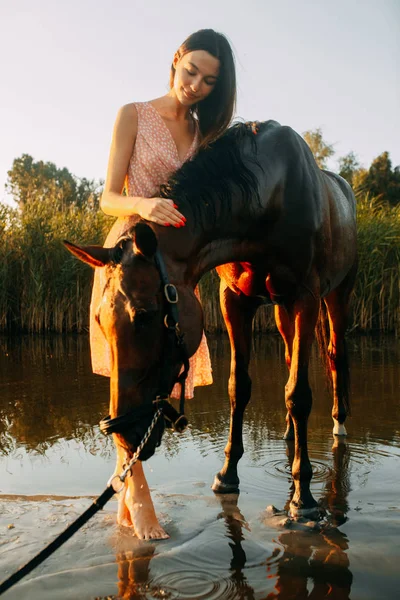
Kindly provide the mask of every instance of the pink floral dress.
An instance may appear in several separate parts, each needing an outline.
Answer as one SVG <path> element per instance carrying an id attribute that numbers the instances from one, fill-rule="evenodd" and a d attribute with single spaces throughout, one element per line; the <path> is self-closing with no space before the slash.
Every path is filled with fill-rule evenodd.
<path id="1" fill-rule="evenodd" d="M 127 176 L 127 191 L 129 196 L 154 197 L 158 195 L 160 185 L 168 180 L 171 174 L 182 166 L 184 162 L 192 157 L 198 145 L 198 133 L 197 128 L 192 144 L 183 160 L 180 160 L 175 142 L 169 130 L 158 111 L 149 102 L 135 103 L 138 115 L 138 122 L 137 135 L 133 153 L 129 164 Z M 110 377 L 110 352 L 108 343 L 94 317 L 101 300 L 101 294 L 105 284 L 104 277 L 104 270 L 96 267 L 95 272 L 90 310 L 90 338 L 92 365 L 94 373 Z M 190 358 L 190 368 L 187 380 L 186 391 L 186 398 L 192 398 L 194 394 L 194 387 L 212 384 L 212 374 L 210 358 L 206 339 L 203 332 L 201 343 L 195 355 Z M 131 225 L 130 217 L 117 218 L 105 241 L 105 247 L 112 247 L 116 241 Z M 173 389 L 171 395 L 174 399 L 180 397 L 180 386 L 176 385 Z M 194 291 L 199 298 L 198 288 Z"/>

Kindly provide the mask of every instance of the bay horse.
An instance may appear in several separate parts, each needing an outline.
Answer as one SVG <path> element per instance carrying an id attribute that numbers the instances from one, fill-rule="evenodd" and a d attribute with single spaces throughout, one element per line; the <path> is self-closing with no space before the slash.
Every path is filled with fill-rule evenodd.
<path id="1" fill-rule="evenodd" d="M 180 168 L 160 192 L 163 197 L 173 199 L 187 219 L 186 227 L 178 229 L 162 227 L 135 217 L 127 221 L 126 231 L 113 248 L 82 247 L 66 242 L 68 250 L 93 267 L 106 269 L 106 284 L 96 317 L 111 349 L 110 418 L 118 420 L 131 410 L 139 410 L 126 429 L 113 430 L 120 465 L 131 455 L 151 422 L 155 409 L 153 404 L 161 385 L 170 392 L 179 375 L 184 361 L 176 346 L 165 353 L 166 314 L 165 273 L 178 293 L 179 330 L 183 332 L 188 356 L 193 355 L 199 345 L 203 328 L 202 308 L 193 291 L 202 276 L 216 266 L 220 279 L 220 302 L 231 345 L 231 366 L 229 382 L 230 411 L 230 430 L 225 452 L 225 463 L 215 478 L 212 488 L 217 494 L 239 491 L 238 462 L 243 453 L 242 430 L 244 410 L 251 396 L 251 382 L 248 371 L 251 350 L 253 318 L 258 307 L 266 302 L 274 305 L 276 323 L 285 345 L 285 357 L 289 373 L 285 394 L 287 413 L 285 438 L 296 441 L 292 469 L 294 493 L 290 503 L 290 513 L 293 518 L 317 512 L 317 504 L 310 491 L 312 472 L 307 445 L 307 421 L 313 404 L 308 375 L 310 352 L 316 329 L 332 385 L 334 436 L 346 436 L 344 423 L 349 410 L 349 383 L 345 334 L 350 298 L 357 270 L 356 225 L 356 202 L 350 186 L 338 175 L 319 169 L 307 144 L 293 129 L 271 120 L 263 123 L 240 123 L 231 127 L 225 135 Z M 166 536 L 156 518 L 139 460 L 120 497 L 119 522 L 133 526 L 138 536 L 146 539 Z M 143 461 L 153 454 L 161 439 L 162 427 L 157 425 L 140 456 Z M 134 507 L 146 503 L 147 509 L 140 517 Z M 164 263 L 164 274 L 160 272 L 160 255 Z"/>

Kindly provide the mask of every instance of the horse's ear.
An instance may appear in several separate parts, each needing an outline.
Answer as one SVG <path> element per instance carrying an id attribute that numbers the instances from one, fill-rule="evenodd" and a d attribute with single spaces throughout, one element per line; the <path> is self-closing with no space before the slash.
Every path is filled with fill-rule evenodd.
<path id="1" fill-rule="evenodd" d="M 67 249 L 76 257 L 80 260 L 88 264 L 93 267 L 103 267 L 110 262 L 110 248 L 104 248 L 100 246 L 87 246 L 81 247 L 64 240 L 63 242 Z"/>
<path id="2" fill-rule="evenodd" d="M 152 258 L 156 252 L 158 243 L 156 236 L 154 232 L 148 224 L 140 222 L 135 226 L 133 231 L 134 251 L 139 253 L 148 258 Z"/>

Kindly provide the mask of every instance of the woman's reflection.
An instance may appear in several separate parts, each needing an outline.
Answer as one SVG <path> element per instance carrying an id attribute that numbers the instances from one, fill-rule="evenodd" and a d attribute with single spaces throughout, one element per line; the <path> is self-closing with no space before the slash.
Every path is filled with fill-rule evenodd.
<path id="1" fill-rule="evenodd" d="M 118 594 L 117 598 L 122 600 L 139 600 L 147 598 L 153 591 L 160 594 L 159 597 L 163 597 L 161 589 L 153 590 L 149 584 L 150 562 L 155 552 L 155 545 L 148 543 L 142 543 L 138 542 L 132 550 L 124 550 L 117 553 L 116 558 L 118 565 Z M 152 594 L 151 597 L 157 597 Z"/>

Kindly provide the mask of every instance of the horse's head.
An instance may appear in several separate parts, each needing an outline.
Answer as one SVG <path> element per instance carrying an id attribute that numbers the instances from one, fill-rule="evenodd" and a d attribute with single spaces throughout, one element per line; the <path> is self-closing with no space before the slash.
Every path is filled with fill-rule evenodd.
<path id="1" fill-rule="evenodd" d="M 135 450 L 149 427 L 156 409 L 154 402 L 159 395 L 167 396 L 176 381 L 184 361 L 179 335 L 181 326 L 187 333 L 185 343 L 188 357 L 194 353 L 200 341 L 202 328 L 201 309 L 190 286 L 179 287 L 179 302 L 173 305 L 179 309 L 179 326 L 174 326 L 178 313 L 167 300 L 174 300 L 174 285 L 165 290 L 165 274 L 162 267 L 163 261 L 158 251 L 158 242 L 153 230 L 144 223 L 138 223 L 117 241 L 113 249 L 94 246 L 80 247 L 65 241 L 68 250 L 78 258 L 92 266 L 105 269 L 101 276 L 102 286 L 99 303 L 95 310 L 95 317 L 109 345 L 111 362 L 110 395 L 110 419 L 119 426 L 107 430 L 116 434 L 118 443 L 130 451 Z M 145 460 L 151 456 L 161 441 L 164 419 L 160 419 L 140 456 L 141 460 Z"/>

